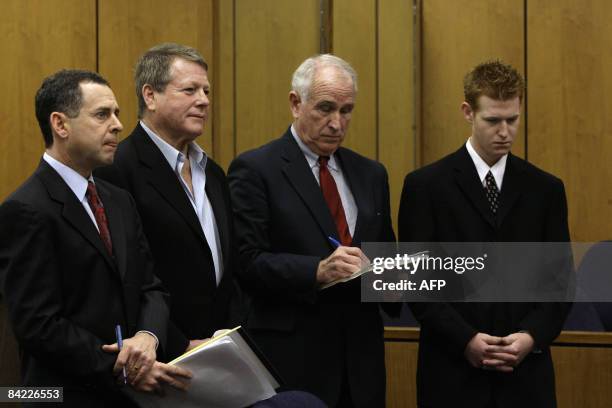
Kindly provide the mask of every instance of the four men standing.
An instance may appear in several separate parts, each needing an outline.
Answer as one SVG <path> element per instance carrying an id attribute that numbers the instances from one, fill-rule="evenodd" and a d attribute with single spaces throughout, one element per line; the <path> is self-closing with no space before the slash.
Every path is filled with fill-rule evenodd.
<path id="1" fill-rule="evenodd" d="M 102 406 L 125 403 L 112 378 L 125 370 L 130 384 L 141 391 L 157 391 L 163 382 L 184 389 L 190 373 L 155 360 L 175 358 L 218 330 L 242 321 L 283 378 L 286 388 L 310 391 L 334 407 L 385 407 L 385 380 L 383 327 L 378 304 L 361 302 L 359 279 L 324 288 L 330 283 L 356 273 L 369 262 L 359 247 L 362 242 L 393 242 L 387 173 L 383 165 L 342 147 L 355 103 L 358 76 L 347 62 L 329 54 L 306 59 L 294 73 L 289 100 L 294 122 L 282 137 L 236 158 L 229 168 L 229 188 L 223 171 L 195 142 L 207 121 L 210 89 L 206 62 L 194 48 L 165 43 L 146 51 L 137 64 L 135 77 L 140 120 L 129 137 L 117 146 L 117 134 L 122 128 L 115 99 L 106 81 L 94 73 L 64 70 L 45 80 L 36 97 L 36 111 L 47 148 L 37 172 L 0 206 L 0 268 L 3 292 L 21 349 L 24 385 L 64 385 L 66 402 Z M 519 122 L 524 82 L 514 69 L 498 62 L 480 64 L 466 77 L 463 113 L 472 126 L 472 136 L 459 151 L 406 177 L 399 216 L 400 241 L 569 241 L 566 201 L 562 182 L 509 153 Z M 562 304 L 435 304 L 413 304 L 412 309 L 422 325 L 418 375 L 418 401 L 421 406 L 447 406 L 462 400 L 476 407 L 504 407 L 526 402 L 554 407 L 554 379 L 548 346 L 561 329 L 568 307 Z M 113 337 L 116 323 L 120 323 L 127 337 L 120 353 Z M 234 274 L 246 292 L 249 307 L 244 317 Z M 395 315 L 398 305 L 386 304 L 386 310 Z M 162 284 L 171 297 L 168 308 Z M 97 177 L 130 191 L 131 195 Z"/>

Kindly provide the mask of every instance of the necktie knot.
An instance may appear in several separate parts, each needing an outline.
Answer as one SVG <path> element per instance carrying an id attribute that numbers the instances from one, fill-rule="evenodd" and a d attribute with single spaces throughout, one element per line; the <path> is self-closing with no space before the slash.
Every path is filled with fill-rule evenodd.
<path id="1" fill-rule="evenodd" d="M 319 156 L 319 157 L 318 161 L 320 166 L 327 167 L 330 157 L 328 156 Z"/>
<path id="2" fill-rule="evenodd" d="M 89 179 L 86 192 L 86 196 L 91 206 L 91 202 L 93 201 L 95 206 L 101 206 L 101 203 L 94 183 L 90 180 Z"/>

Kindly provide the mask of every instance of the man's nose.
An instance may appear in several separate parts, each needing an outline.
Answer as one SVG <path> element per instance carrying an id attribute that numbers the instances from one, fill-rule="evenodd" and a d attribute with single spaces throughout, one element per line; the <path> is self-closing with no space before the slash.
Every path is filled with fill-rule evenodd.
<path id="1" fill-rule="evenodd" d="M 331 112 L 329 119 L 328 126 L 335 131 L 339 130 L 341 127 L 341 123 L 340 121 L 341 117 L 339 112 L 333 112 L 332 114 Z"/>
<path id="2" fill-rule="evenodd" d="M 113 114 L 113 118 L 112 131 L 117 133 L 123 130 L 123 126 L 118 117 L 116 114 Z"/>
<path id="3" fill-rule="evenodd" d="M 499 125 L 500 127 L 498 133 L 501 136 L 505 138 L 506 136 L 507 138 L 509 134 L 508 129 L 508 124 L 506 120 L 502 120 Z"/>
<path id="4" fill-rule="evenodd" d="M 203 89 L 200 89 L 197 93 L 198 98 L 198 102 L 199 104 L 203 104 L 204 106 L 208 106 L 210 103 L 210 101 L 207 94 L 206 93 Z"/>

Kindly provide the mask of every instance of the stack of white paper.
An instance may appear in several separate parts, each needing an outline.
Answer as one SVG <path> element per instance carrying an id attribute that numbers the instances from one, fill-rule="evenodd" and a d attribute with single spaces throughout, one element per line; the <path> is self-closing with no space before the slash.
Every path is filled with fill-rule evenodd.
<path id="1" fill-rule="evenodd" d="M 276 394 L 275 389 L 280 385 L 245 341 L 236 328 L 213 338 L 209 341 L 169 363 L 182 367 L 192 372 L 193 376 L 190 386 L 187 392 L 180 391 L 168 386 L 165 389 L 166 395 L 162 397 L 152 394 L 138 392 L 126 387 L 127 394 L 142 407 L 160 408 L 165 407 L 171 408 L 180 407 L 235 408 L 248 406 L 258 401 L 269 398 Z"/>

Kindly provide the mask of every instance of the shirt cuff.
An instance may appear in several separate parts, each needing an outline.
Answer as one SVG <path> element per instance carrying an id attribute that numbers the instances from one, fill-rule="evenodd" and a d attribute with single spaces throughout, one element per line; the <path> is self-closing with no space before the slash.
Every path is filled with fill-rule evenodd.
<path id="1" fill-rule="evenodd" d="M 136 334 L 141 333 L 145 333 L 151 335 L 155 340 L 155 350 L 157 350 L 159 343 L 159 341 L 156 335 L 153 333 L 149 331 L 145 330 L 141 330 L 136 333 Z"/>

